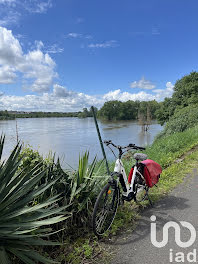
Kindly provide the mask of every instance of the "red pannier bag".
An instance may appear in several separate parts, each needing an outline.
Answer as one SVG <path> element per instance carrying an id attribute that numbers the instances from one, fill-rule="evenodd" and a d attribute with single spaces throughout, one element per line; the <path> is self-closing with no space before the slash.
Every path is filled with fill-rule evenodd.
<path id="1" fill-rule="evenodd" d="M 145 179 L 146 183 L 150 188 L 154 186 L 159 180 L 160 175 L 162 172 L 161 166 L 153 160 L 148 159 L 143 161 L 139 164 L 143 164 L 143 175 Z M 131 181 L 133 173 L 134 168 L 132 167 L 128 177 L 128 182 L 131 183 Z"/>
<path id="2" fill-rule="evenodd" d="M 162 169 L 160 165 L 154 161 L 149 159 L 143 161 L 140 163 L 144 164 L 144 173 L 143 175 L 146 181 L 146 183 L 149 187 L 153 187 L 159 180 L 160 174 L 162 173 Z"/>
<path id="3" fill-rule="evenodd" d="M 132 167 L 129 174 L 128 179 L 128 183 L 131 183 L 132 178 L 133 174 L 134 167 Z"/>

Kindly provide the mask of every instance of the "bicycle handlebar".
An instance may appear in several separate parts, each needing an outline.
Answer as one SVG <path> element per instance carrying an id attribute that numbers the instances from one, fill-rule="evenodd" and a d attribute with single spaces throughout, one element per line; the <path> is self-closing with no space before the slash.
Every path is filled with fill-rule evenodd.
<path id="1" fill-rule="evenodd" d="M 131 143 L 127 146 L 123 147 L 119 145 L 115 145 L 114 142 L 113 144 L 111 140 L 106 140 L 105 139 L 104 144 L 108 145 L 107 146 L 111 144 L 113 146 L 118 149 L 122 149 L 131 148 L 138 150 L 144 150 L 147 148 L 136 146 L 136 145 Z"/>

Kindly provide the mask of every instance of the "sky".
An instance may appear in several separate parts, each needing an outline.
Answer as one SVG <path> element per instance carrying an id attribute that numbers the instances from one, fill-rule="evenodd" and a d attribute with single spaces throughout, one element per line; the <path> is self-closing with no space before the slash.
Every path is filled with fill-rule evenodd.
<path id="1" fill-rule="evenodd" d="M 92 105 L 100 108 L 106 101 L 115 100 L 125 101 L 130 100 L 154 100 L 161 101 L 166 97 L 170 97 L 173 92 L 175 82 L 179 79 L 193 71 L 197 71 L 198 59 L 198 0 L 192 0 L 101 0 L 0 0 L 0 109 L 24 111 L 59 111 L 64 112 L 81 110 Z"/>

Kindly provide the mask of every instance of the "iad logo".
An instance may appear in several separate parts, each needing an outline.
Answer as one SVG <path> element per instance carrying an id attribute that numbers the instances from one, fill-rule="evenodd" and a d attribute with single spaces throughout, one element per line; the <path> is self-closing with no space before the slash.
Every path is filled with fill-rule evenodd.
<path id="1" fill-rule="evenodd" d="M 186 242 L 182 242 L 181 239 L 181 230 L 180 225 L 176 222 L 170 221 L 165 224 L 163 228 L 163 240 L 160 242 L 157 241 L 156 234 L 156 225 L 155 220 L 156 222 L 156 216 L 151 216 L 150 220 L 155 223 L 151 223 L 151 241 L 154 246 L 158 248 L 161 248 L 166 246 L 168 242 L 168 232 L 170 227 L 173 227 L 175 230 L 175 241 L 178 246 L 182 248 L 186 248 L 192 246 L 196 239 L 196 231 L 194 227 L 189 222 L 181 221 L 180 223 L 181 225 L 189 230 L 191 235 L 189 240 Z"/>
<path id="2" fill-rule="evenodd" d="M 169 233 L 169 229 L 170 227 L 174 228 L 175 234 L 175 241 L 178 246 L 182 248 L 187 248 L 193 245 L 196 239 L 196 231 L 192 224 L 188 222 L 184 221 L 180 221 L 181 226 L 177 223 L 178 222 L 171 221 L 167 222 L 163 227 L 163 238 L 161 242 L 157 241 L 157 235 L 156 220 L 156 216 L 152 215 L 150 219 L 151 219 L 152 223 L 151 224 L 151 241 L 154 246 L 158 248 L 161 248 L 166 246 L 168 242 Z M 185 256 L 183 252 L 178 252 L 174 254 L 172 249 L 170 249 L 170 253 L 169 258 L 170 262 L 173 262 L 173 260 L 176 262 L 181 262 L 185 263 Z M 181 241 L 181 227 L 187 228 L 190 232 L 190 236 L 189 240 L 185 242 Z M 196 262 L 196 249 L 192 250 L 194 251 L 188 253 L 186 256 L 188 263 Z"/>

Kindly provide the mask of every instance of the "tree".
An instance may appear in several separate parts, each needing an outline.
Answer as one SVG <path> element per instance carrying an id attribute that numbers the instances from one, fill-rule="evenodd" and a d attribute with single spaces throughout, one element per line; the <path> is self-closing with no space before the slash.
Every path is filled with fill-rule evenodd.
<path id="1" fill-rule="evenodd" d="M 79 113 L 78 117 L 83 118 L 89 117 L 89 112 L 87 108 L 83 108 L 83 112 Z"/>
<path id="2" fill-rule="evenodd" d="M 188 106 L 189 105 L 193 105 L 198 103 L 198 72 L 193 72 L 188 75 L 184 76 L 184 77 L 177 81 L 174 87 L 174 91 L 172 97 L 173 98 L 165 98 L 163 102 L 158 106 L 160 106 L 158 110 L 156 110 L 156 116 L 159 123 L 163 125 L 164 123 L 168 121 L 173 114 L 183 108 Z"/>
<path id="3" fill-rule="evenodd" d="M 193 72 L 188 75 L 185 76 L 176 82 L 174 89 L 174 93 L 173 94 L 172 99 L 174 103 L 175 107 L 179 105 L 180 106 L 185 107 L 191 104 L 193 104 L 198 103 L 198 72 Z"/>
<path id="4" fill-rule="evenodd" d="M 115 100 L 116 101 L 111 101 L 105 102 L 103 106 L 99 111 L 99 117 L 109 120 L 120 120 L 123 115 L 122 108 L 122 102 Z"/>
<path id="5" fill-rule="evenodd" d="M 165 98 L 163 102 L 159 103 L 159 107 L 156 111 L 156 115 L 158 122 L 162 125 L 167 121 L 169 120 L 170 116 L 172 116 L 173 115 L 175 110 L 175 106 L 173 102 L 172 98 Z"/>

